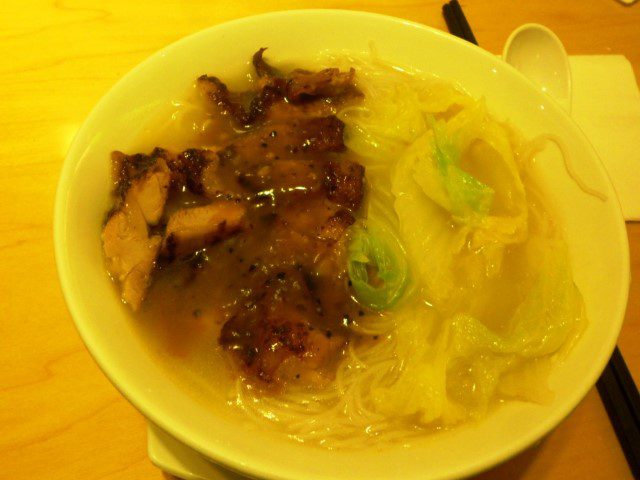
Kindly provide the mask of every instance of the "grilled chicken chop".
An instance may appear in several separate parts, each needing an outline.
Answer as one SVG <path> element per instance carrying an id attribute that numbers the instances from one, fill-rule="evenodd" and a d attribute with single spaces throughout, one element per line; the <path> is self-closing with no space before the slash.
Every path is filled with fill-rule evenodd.
<path id="1" fill-rule="evenodd" d="M 179 153 L 156 147 L 149 155 L 113 153 L 116 204 L 102 232 L 108 272 L 120 283 L 123 300 L 136 311 L 141 305 L 153 276 L 195 265 L 197 269 L 184 277 L 190 282 L 201 268 L 214 269 L 216 282 L 207 289 L 227 289 L 232 295 L 225 305 L 225 317 L 218 340 L 254 378 L 267 385 L 300 380 L 319 383 L 322 371 L 346 344 L 348 320 L 361 310 L 350 295 L 345 257 L 345 231 L 354 223 L 364 196 L 364 168 L 347 154 L 343 139 L 344 123 L 335 116 L 338 106 L 362 96 L 354 86 L 355 71 L 342 72 L 334 68 L 313 72 L 297 69 L 286 76 L 265 62 L 262 48 L 252 58 L 258 78 L 254 92 L 231 92 L 219 78 L 203 75 L 196 82 L 214 114 L 228 119 L 231 141 L 216 149 L 192 148 Z"/>

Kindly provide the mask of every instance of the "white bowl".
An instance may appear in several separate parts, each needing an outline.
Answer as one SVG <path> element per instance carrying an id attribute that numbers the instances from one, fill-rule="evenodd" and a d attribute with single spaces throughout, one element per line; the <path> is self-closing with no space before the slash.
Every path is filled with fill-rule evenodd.
<path id="1" fill-rule="evenodd" d="M 451 478 L 470 475 L 502 461 L 539 440 L 569 414 L 596 381 L 613 350 L 625 311 L 629 279 L 629 263 L 626 233 L 618 202 L 605 170 L 585 136 L 561 108 L 515 70 L 476 46 L 425 26 L 390 17 L 353 11 L 305 10 L 266 14 L 222 24 L 188 37 L 158 52 L 129 73 L 99 102 L 78 133 L 66 159 L 58 189 L 55 211 L 55 248 L 59 274 L 66 301 L 84 342 L 107 376 L 144 415 L 174 437 L 216 462 L 255 476 L 292 479 Z M 499 118 L 508 119 L 528 137 L 550 132 L 563 140 L 575 168 L 584 181 L 608 197 L 605 202 L 583 193 L 568 177 L 558 156 L 549 153 L 538 158 L 534 174 L 542 184 L 568 241 L 577 284 L 586 301 L 588 327 L 566 360 L 554 370 L 549 381 L 557 397 L 547 406 L 513 402 L 505 404 L 481 422 L 414 440 L 409 448 L 387 446 L 349 451 L 331 451 L 291 442 L 275 431 L 257 431 L 248 436 L 234 419 L 217 416 L 172 383 L 131 330 L 128 310 L 120 303 L 104 269 L 100 237 L 101 222 L 109 203 L 109 153 L 114 149 L 128 149 L 142 127 L 168 100 L 180 98 L 198 75 L 209 72 L 224 79 L 239 73 L 257 47 L 269 46 L 272 58 L 288 62 L 315 57 L 322 49 L 368 53 L 372 41 L 380 57 L 397 64 L 410 66 L 458 83 L 473 96 L 484 96 L 491 111 Z"/>

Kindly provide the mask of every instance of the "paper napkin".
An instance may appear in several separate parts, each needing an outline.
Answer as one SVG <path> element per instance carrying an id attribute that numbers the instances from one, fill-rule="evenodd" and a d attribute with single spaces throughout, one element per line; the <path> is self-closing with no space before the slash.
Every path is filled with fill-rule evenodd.
<path id="1" fill-rule="evenodd" d="M 605 165 L 619 198 L 625 220 L 640 220 L 640 95 L 632 67 L 629 61 L 622 55 L 582 55 L 569 57 L 572 77 L 572 116 L 591 142 Z"/>

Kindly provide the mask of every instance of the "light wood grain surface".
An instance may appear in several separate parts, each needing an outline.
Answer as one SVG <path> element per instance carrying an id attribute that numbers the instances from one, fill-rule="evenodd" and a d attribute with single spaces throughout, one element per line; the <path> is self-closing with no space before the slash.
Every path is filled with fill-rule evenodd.
<path id="1" fill-rule="evenodd" d="M 440 13 L 441 1 L 389 0 L 302 1 L 284 0 L 261 2 L 225 0 L 167 2 L 129 1 L 91 2 L 84 0 L 35 1 L 3 0 L 0 7 L 0 281 L 0 479 L 163 479 L 163 475 L 147 460 L 145 421 L 119 394 L 98 369 L 78 337 L 62 298 L 54 263 L 52 236 L 53 200 L 59 173 L 72 137 L 97 101 L 120 77 L 154 51 L 192 32 L 235 18 L 272 10 L 319 7 L 359 9 L 394 15 L 445 29 Z M 525 22 L 542 22 L 557 32 L 571 54 L 623 53 L 633 64 L 636 75 L 640 79 L 640 4 L 627 8 L 612 0 L 561 2 L 557 0 L 495 1 L 468 0 L 461 2 L 481 46 L 498 54 L 510 31 Z M 597 393 L 593 389 L 579 407 L 543 443 L 484 475 L 482 479 L 631 479 L 631 475 Z M 633 280 L 627 315 L 619 344 L 636 379 L 640 379 L 640 234 L 640 224 L 627 224 L 631 247 Z"/>

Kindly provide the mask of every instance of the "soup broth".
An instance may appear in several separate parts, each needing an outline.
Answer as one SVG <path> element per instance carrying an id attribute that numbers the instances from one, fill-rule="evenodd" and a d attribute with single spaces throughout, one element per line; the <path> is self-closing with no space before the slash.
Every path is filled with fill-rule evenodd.
<path id="1" fill-rule="evenodd" d="M 336 57 L 322 87 L 310 87 L 318 72 L 282 73 L 265 63 L 259 50 L 247 92 L 225 100 L 215 77 L 199 77 L 200 87 L 175 104 L 171 113 L 149 127 L 139 149 L 166 162 L 170 171 L 193 157 L 203 158 L 184 170 L 180 186 L 171 193 L 159 221 L 149 225 L 149 238 L 163 237 L 144 298 L 131 320 L 142 339 L 179 384 L 209 406 L 247 415 L 265 426 L 276 426 L 295 440 L 315 442 L 330 447 L 365 445 L 362 440 L 406 441 L 407 437 L 483 418 L 492 407 L 509 398 L 545 403 L 552 395 L 545 383 L 550 368 L 570 347 L 584 324 L 582 300 L 572 280 L 566 247 L 527 173 L 527 164 L 536 149 L 506 125 L 492 118 L 480 100 L 472 99 L 451 84 L 424 75 L 404 73 L 378 62 Z M 203 243 L 170 239 L 172 217 L 216 204 L 228 209 L 223 228 Z M 282 79 L 302 78 L 297 92 L 289 86 L 283 98 L 268 104 L 266 90 Z M 243 209 L 237 230 L 229 216 L 235 207 Z"/>

